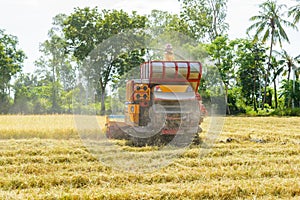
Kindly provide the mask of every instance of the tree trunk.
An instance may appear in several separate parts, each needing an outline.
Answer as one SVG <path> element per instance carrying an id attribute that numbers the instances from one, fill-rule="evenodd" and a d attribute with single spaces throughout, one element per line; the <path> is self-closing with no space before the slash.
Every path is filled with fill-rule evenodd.
<path id="1" fill-rule="evenodd" d="M 101 106 L 100 115 L 104 115 L 106 114 L 105 99 L 105 94 L 106 84 L 104 83 L 103 82 L 101 78 L 99 81 L 101 96 Z"/>
<path id="2" fill-rule="evenodd" d="M 56 67 L 52 66 L 52 113 L 56 113 L 56 79 L 55 72 L 55 68 Z"/>
<path id="3" fill-rule="evenodd" d="M 291 70 L 291 66 L 288 64 L 288 69 L 287 82 L 289 86 L 290 78 Z M 287 102 L 287 107 L 289 108 L 291 104 L 291 99 L 289 97 L 291 96 L 288 96 L 286 100 Z"/>
<path id="4" fill-rule="evenodd" d="M 226 111 L 229 116 L 231 114 L 230 109 L 228 105 L 228 85 L 225 84 L 225 99 Z"/>
<path id="5" fill-rule="evenodd" d="M 252 96 L 253 94 L 252 98 L 254 110 L 256 112 L 258 112 L 256 98 L 256 79 L 254 79 L 253 92 Z"/>
<path id="6" fill-rule="evenodd" d="M 276 79 L 275 77 L 273 82 L 274 84 L 274 95 L 275 105 L 275 109 L 279 108 L 278 107 L 277 93 Z"/>
<path id="7" fill-rule="evenodd" d="M 100 115 L 105 115 L 106 110 L 105 105 L 105 89 L 102 89 L 101 96 L 101 110 Z"/>
<path id="8" fill-rule="evenodd" d="M 289 82 L 290 81 L 291 67 L 292 66 L 288 65 L 288 72 L 287 81 Z"/>
<path id="9" fill-rule="evenodd" d="M 274 28 L 272 28 L 271 39 L 270 51 L 269 55 L 269 59 L 268 63 L 267 72 L 265 74 L 265 78 L 264 93 L 263 102 L 262 109 L 264 109 L 264 105 L 266 102 L 266 95 L 267 85 L 268 77 L 268 73 L 270 69 L 271 63 L 272 52 L 273 46 L 274 32 Z"/>
<path id="10" fill-rule="evenodd" d="M 294 70 L 293 79 L 292 92 L 293 96 L 292 97 L 292 109 L 296 108 L 295 107 L 295 72 Z"/>

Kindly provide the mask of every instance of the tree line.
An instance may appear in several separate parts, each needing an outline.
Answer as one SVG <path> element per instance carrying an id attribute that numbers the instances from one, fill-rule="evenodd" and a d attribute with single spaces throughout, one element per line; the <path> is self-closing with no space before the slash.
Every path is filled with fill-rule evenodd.
<path id="1" fill-rule="evenodd" d="M 70 15 L 60 14 L 55 16 L 46 41 L 42 42 L 40 46 L 41 57 L 35 61 L 35 71 L 30 74 L 22 72 L 23 64 L 26 57 L 25 52 L 18 48 L 18 39 L 0 28 L 0 113 L 4 114 L 11 113 L 36 114 L 65 113 L 88 111 L 93 107 L 97 109 L 97 114 L 107 114 L 112 108 L 108 101 L 112 99 L 121 103 L 122 94 L 114 95 L 108 93 L 108 87 L 120 88 L 120 78 L 144 61 L 148 52 L 140 38 L 156 41 L 158 35 L 174 43 L 178 42 L 173 33 L 180 33 L 193 41 L 182 40 L 179 45 L 185 47 L 188 54 L 199 60 L 210 70 L 202 80 L 199 90 L 204 102 L 220 94 L 208 85 L 215 81 L 215 73 L 219 74 L 219 80 L 224 88 L 224 96 L 228 114 L 246 113 L 251 114 L 269 114 L 273 113 L 287 115 L 300 114 L 300 55 L 291 55 L 284 47 L 284 42 L 290 43 L 287 30 L 291 28 L 297 30 L 300 18 L 300 3 L 295 1 L 295 5 L 288 7 L 283 4 L 278 4 L 276 0 L 267 0 L 259 5 L 259 13 L 249 19 L 253 24 L 246 30 L 248 37 L 230 40 L 227 34 L 230 24 L 226 23 L 227 5 L 227 0 L 178 0 L 181 4 L 180 14 L 171 14 L 165 11 L 153 10 L 149 15 L 141 15 L 136 12 L 128 13 L 122 10 L 108 10 L 96 8 L 75 8 Z M 275 44 L 281 50 L 274 50 Z M 139 30 L 152 30 L 146 33 Z"/>

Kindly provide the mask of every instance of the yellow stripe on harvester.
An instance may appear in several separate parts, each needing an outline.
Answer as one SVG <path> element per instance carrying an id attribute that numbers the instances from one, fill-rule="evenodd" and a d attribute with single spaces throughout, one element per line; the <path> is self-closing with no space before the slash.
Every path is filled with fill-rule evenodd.
<path id="1" fill-rule="evenodd" d="M 186 92 L 186 91 L 189 86 L 190 85 L 159 85 L 159 86 L 161 90 L 161 92 Z"/>

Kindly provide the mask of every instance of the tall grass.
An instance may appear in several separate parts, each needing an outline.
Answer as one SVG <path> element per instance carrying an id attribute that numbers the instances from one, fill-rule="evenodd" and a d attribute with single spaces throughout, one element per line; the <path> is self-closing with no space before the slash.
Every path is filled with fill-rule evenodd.
<path id="1" fill-rule="evenodd" d="M 7 139 L 12 138 L 16 139 L 35 138 L 67 139 L 78 138 L 79 132 L 76 123 L 80 123 L 77 120 L 84 119 L 88 122 L 91 118 L 92 120 L 96 119 L 100 127 L 104 127 L 105 121 L 105 117 L 96 116 L 86 116 L 64 115 L 0 115 L 0 139 Z M 80 125 L 82 126 L 82 122 Z"/>

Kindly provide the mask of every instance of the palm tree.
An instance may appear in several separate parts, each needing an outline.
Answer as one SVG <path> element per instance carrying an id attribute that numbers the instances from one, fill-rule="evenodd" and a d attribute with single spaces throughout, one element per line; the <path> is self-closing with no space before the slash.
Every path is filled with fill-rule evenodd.
<path id="1" fill-rule="evenodd" d="M 290 55 L 286 50 L 282 50 L 281 52 L 276 51 L 274 52 L 278 55 L 279 61 L 280 65 L 281 63 L 282 68 L 282 72 L 287 75 L 287 81 L 289 82 L 292 70 L 292 69 L 296 67 L 297 68 L 299 60 L 300 55 L 296 56 L 295 58 Z"/>
<path id="2" fill-rule="evenodd" d="M 256 21 L 247 29 L 247 33 L 256 28 L 256 32 L 253 39 L 257 41 L 260 35 L 263 34 L 262 41 L 263 43 L 270 39 L 270 50 L 268 63 L 267 70 L 265 76 L 264 96 L 263 99 L 263 109 L 266 99 L 266 91 L 268 79 L 268 74 L 271 68 L 271 62 L 273 47 L 276 44 L 277 40 L 282 48 L 282 41 L 287 41 L 289 44 L 289 39 L 282 25 L 296 29 L 298 28 L 292 23 L 284 19 L 284 13 L 283 9 L 286 8 L 286 4 L 277 5 L 277 0 L 267 0 L 267 1 L 259 5 L 260 10 L 258 15 L 251 17 L 249 21 Z"/>
<path id="3" fill-rule="evenodd" d="M 273 75 L 272 80 L 274 89 L 274 93 L 275 109 L 279 108 L 278 107 L 278 103 L 277 92 L 277 82 L 276 84 L 278 76 L 282 73 L 283 70 L 282 63 L 273 56 L 272 57 L 272 61 L 271 68 L 273 71 Z"/>
<path id="4" fill-rule="evenodd" d="M 293 7 L 289 8 L 288 14 L 289 18 L 291 15 L 294 19 L 294 23 L 298 23 L 300 20 L 300 3 L 298 5 L 292 6 Z M 300 1 L 298 0 L 299 3 Z"/>
<path id="5" fill-rule="evenodd" d="M 300 55 L 293 57 L 287 53 L 288 52 L 284 50 L 280 51 L 282 52 L 274 51 L 278 59 L 277 62 L 279 66 L 278 70 L 277 71 L 277 75 L 281 74 L 282 73 L 287 76 L 287 81 L 285 82 L 289 83 L 290 81 L 291 73 L 293 69 L 294 73 L 296 73 L 299 68 L 300 60 Z M 290 104 L 290 100 L 289 97 L 286 97 L 288 108 Z"/>

